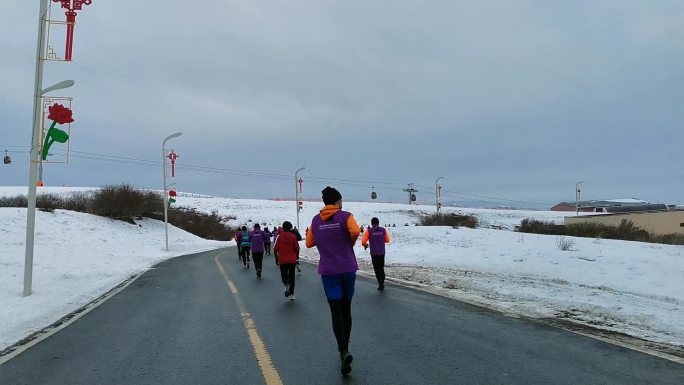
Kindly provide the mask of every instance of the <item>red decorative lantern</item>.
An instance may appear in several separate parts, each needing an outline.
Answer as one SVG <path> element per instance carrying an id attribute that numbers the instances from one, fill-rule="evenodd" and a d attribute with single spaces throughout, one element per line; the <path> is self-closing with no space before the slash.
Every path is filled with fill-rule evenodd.
<path id="1" fill-rule="evenodd" d="M 174 152 L 176 151 L 171 150 L 169 154 L 167 156 L 171 161 L 171 177 L 175 177 L 175 161 L 180 157 Z"/>
<path id="2" fill-rule="evenodd" d="M 61 7 L 67 10 L 67 12 L 65 12 L 67 25 L 67 34 L 66 39 L 65 60 L 67 61 L 71 61 L 72 55 L 73 39 L 74 27 L 77 13 L 75 12 L 82 10 L 82 5 L 90 5 L 92 2 L 92 0 L 51 0 L 56 3 L 61 3 Z"/>

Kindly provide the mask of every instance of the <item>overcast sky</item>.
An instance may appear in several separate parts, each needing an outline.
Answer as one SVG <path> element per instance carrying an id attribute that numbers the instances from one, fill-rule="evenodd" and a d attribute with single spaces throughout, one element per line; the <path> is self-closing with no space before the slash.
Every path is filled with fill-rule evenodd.
<path id="1" fill-rule="evenodd" d="M 684 4 L 681 0 L 529 1 L 289 0 L 117 1 L 95 0 L 77 15 L 73 63 L 45 62 L 44 87 L 65 79 L 74 79 L 77 85 L 52 96 L 72 96 L 75 121 L 71 129 L 71 162 L 44 165 L 45 185 L 96 186 L 126 182 L 141 187 L 162 188 L 161 166 L 102 157 L 106 155 L 161 162 L 161 139 L 179 130 L 184 135 L 168 142 L 180 154 L 179 165 L 216 169 L 180 168 L 175 181 L 179 190 L 217 195 L 261 198 L 294 196 L 293 172 L 304 165 L 304 196 L 317 198 L 325 184 L 336 185 L 346 199 L 368 199 L 373 185 L 381 200 L 405 200 L 405 184 L 416 183 L 419 201 L 433 201 L 435 179 L 441 175 L 446 200 L 463 200 L 461 193 L 496 198 L 503 205 L 525 200 L 527 207 L 545 208 L 560 201 L 574 201 L 574 184 L 582 180 L 582 199 L 639 198 L 653 202 L 684 203 L 684 152 Z M 0 35 L 0 150 L 11 150 L 12 165 L 0 165 L 0 185 L 27 184 L 38 11 L 39 0 L 1 0 Z M 51 35 L 58 50 L 62 50 L 64 30 L 55 30 Z M 67 145 L 55 144 L 55 160 Z M 55 3 L 53 16 L 63 15 Z M 259 177 L 234 172 L 263 173 Z"/>

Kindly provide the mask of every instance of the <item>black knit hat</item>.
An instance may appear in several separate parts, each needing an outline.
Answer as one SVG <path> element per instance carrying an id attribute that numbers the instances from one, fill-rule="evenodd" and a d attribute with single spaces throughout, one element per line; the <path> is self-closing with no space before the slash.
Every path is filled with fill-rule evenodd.
<path id="1" fill-rule="evenodd" d="M 284 231 L 288 231 L 292 230 L 293 226 L 291 222 L 287 221 L 284 221 L 282 225 L 282 227 Z"/>
<path id="2" fill-rule="evenodd" d="M 337 202 L 342 199 L 342 197 L 339 191 L 334 188 L 327 186 L 326 188 L 322 190 L 322 199 L 324 203 L 324 204 L 329 205 L 335 204 Z"/>

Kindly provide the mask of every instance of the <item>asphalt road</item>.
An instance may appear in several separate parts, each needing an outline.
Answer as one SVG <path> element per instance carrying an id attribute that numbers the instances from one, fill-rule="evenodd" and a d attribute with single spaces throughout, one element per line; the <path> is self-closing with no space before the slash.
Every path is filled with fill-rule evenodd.
<path id="1" fill-rule="evenodd" d="M 302 264 L 303 272 L 297 276 L 296 302 L 284 298 L 278 270 L 271 257 L 265 257 L 263 278 L 258 280 L 253 269 L 245 270 L 237 260 L 235 248 L 175 258 L 158 265 L 111 299 L 56 334 L 0 366 L 0 384 L 131 384 L 392 384 L 684 384 L 684 366 L 668 361 L 526 320 L 505 317 L 462 303 L 389 283 L 384 292 L 378 292 L 374 280 L 359 277 L 352 310 L 354 320 L 350 350 L 355 355 L 351 376 L 342 377 L 327 305 L 315 266 Z"/>

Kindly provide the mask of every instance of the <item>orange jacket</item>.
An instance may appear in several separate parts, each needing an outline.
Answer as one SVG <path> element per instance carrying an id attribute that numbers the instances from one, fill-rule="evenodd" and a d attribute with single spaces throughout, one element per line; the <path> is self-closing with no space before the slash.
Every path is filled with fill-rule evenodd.
<path id="1" fill-rule="evenodd" d="M 355 243 L 359 236 L 361 232 L 360 228 L 358 224 L 351 214 L 350 214 L 347 221 L 347 227 L 351 237 L 352 243 Z M 321 217 L 324 221 L 327 220 L 335 214 L 340 208 L 334 205 L 326 205 L 320 212 Z M 313 233 L 310 229 L 306 233 L 306 240 L 305 244 L 307 248 L 311 248 L 316 245 Z"/>
<path id="2" fill-rule="evenodd" d="M 364 248 L 367 247 L 369 239 L 370 233 L 369 231 L 371 227 L 369 226 L 366 230 L 362 238 L 362 245 Z M 388 232 L 385 228 L 385 243 L 390 243 L 390 237 Z"/>

